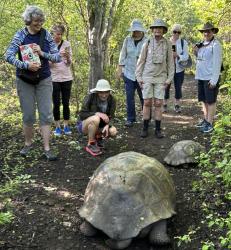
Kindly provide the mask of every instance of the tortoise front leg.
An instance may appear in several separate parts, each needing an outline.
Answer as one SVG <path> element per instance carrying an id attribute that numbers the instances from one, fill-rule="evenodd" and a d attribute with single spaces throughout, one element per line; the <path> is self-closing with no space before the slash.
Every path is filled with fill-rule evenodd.
<path id="1" fill-rule="evenodd" d="M 149 240 L 151 244 L 163 245 L 168 244 L 170 243 L 170 239 L 168 235 L 167 234 L 167 221 L 165 220 L 161 220 L 159 221 L 154 223 L 151 231 L 149 236 Z"/>
<path id="2" fill-rule="evenodd" d="M 86 236 L 90 237 L 94 236 L 97 232 L 97 229 L 91 225 L 88 221 L 85 220 L 80 226 L 80 231 Z"/>

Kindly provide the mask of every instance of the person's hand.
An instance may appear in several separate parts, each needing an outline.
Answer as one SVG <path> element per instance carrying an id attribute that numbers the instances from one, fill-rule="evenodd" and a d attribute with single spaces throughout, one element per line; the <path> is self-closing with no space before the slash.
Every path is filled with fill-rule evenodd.
<path id="1" fill-rule="evenodd" d="M 143 88 L 144 83 L 142 79 L 140 82 L 139 80 L 139 85 L 142 90 Z"/>
<path id="2" fill-rule="evenodd" d="M 177 52 L 173 52 L 173 56 L 174 58 L 178 58 Z"/>
<path id="3" fill-rule="evenodd" d="M 118 66 L 117 69 L 116 73 L 116 77 L 118 80 L 123 77 L 122 68 L 122 66 Z"/>
<path id="4" fill-rule="evenodd" d="M 211 82 L 208 83 L 209 89 L 214 89 L 216 86 L 216 84 L 212 84 Z"/>
<path id="5" fill-rule="evenodd" d="M 196 53 L 197 53 L 199 49 L 195 44 L 193 47 L 193 52 Z"/>
<path id="6" fill-rule="evenodd" d="M 105 125 L 102 131 L 102 133 L 104 137 L 108 137 L 109 135 L 109 125 L 107 125 L 109 124 Z"/>
<path id="7" fill-rule="evenodd" d="M 164 84 L 164 88 L 166 89 L 171 83 L 172 82 L 166 81 Z"/>
<path id="8" fill-rule="evenodd" d="M 37 55 L 42 56 L 43 54 L 43 53 L 39 45 L 34 43 L 33 44 L 33 52 L 39 54 Z"/>
<path id="9" fill-rule="evenodd" d="M 35 62 L 29 62 L 28 70 L 35 72 L 39 70 L 41 67 L 41 65 L 39 63 Z"/>
<path id="10" fill-rule="evenodd" d="M 60 51 L 60 55 L 67 60 L 70 58 L 70 52 L 68 47 L 65 48 Z"/>
<path id="11" fill-rule="evenodd" d="M 107 125 L 109 122 L 109 118 L 106 114 L 101 112 L 97 112 L 96 115 L 99 116 Z"/>

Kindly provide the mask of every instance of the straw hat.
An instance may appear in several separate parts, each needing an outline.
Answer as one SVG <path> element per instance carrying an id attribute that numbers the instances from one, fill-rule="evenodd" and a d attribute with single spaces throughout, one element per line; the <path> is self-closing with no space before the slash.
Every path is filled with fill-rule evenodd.
<path id="1" fill-rule="evenodd" d="M 130 28 L 127 30 L 131 32 L 137 31 L 146 32 L 146 28 L 145 30 L 140 20 L 136 19 L 134 19 L 131 24 Z"/>
<path id="2" fill-rule="evenodd" d="M 164 33 L 167 33 L 168 29 L 168 27 L 167 23 L 160 19 L 156 19 L 156 21 L 155 19 L 153 23 L 150 27 L 150 29 L 152 29 L 156 27 L 163 27 L 164 29 Z"/>
<path id="3" fill-rule="evenodd" d="M 214 27 L 214 25 L 212 23 L 208 22 L 206 23 L 205 23 L 201 29 L 198 30 L 201 32 L 208 30 L 212 30 L 215 34 L 218 33 L 219 29 Z"/>
<path id="4" fill-rule="evenodd" d="M 109 82 L 108 81 L 104 79 L 101 79 L 97 81 L 96 87 L 90 90 L 90 93 L 102 92 L 107 91 L 113 91 L 110 86 Z"/>

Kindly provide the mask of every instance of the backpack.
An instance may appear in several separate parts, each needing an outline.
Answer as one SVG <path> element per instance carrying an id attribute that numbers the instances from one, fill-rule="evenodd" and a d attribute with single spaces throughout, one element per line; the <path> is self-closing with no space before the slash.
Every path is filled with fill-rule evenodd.
<path id="1" fill-rule="evenodd" d="M 39 84 L 40 80 L 41 68 L 38 71 L 34 72 L 27 69 L 20 69 L 18 75 L 19 78 L 25 82 L 29 84 L 35 85 Z M 46 30 L 42 28 L 40 34 L 39 47 L 40 45 L 41 50 L 43 50 L 45 37 L 46 33 Z M 23 61 L 22 60 L 22 57 L 20 51 L 18 53 L 19 60 Z M 41 60 L 41 65 L 42 67 L 43 59 L 40 58 Z"/>
<path id="2" fill-rule="evenodd" d="M 185 69 L 186 68 L 190 68 L 192 65 L 192 59 L 190 55 L 189 55 L 188 59 L 185 61 L 178 61 L 179 65 Z M 181 56 L 183 54 L 184 42 L 183 38 L 182 40 L 181 38 L 181 43 L 182 51 Z"/>

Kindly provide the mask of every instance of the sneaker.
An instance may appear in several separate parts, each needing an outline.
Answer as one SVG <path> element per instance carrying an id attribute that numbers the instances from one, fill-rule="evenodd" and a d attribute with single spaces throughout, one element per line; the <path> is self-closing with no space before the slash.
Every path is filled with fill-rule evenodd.
<path id="1" fill-rule="evenodd" d="M 163 107 L 163 113 L 166 113 L 167 111 L 167 104 L 164 104 Z"/>
<path id="2" fill-rule="evenodd" d="M 105 148 L 104 147 L 104 142 L 103 138 L 98 138 L 97 140 L 96 138 L 97 146 L 101 149 Z"/>
<path id="3" fill-rule="evenodd" d="M 201 128 L 201 132 L 205 133 L 209 133 L 213 131 L 213 126 L 208 122 L 204 125 L 205 126 Z"/>
<path id="4" fill-rule="evenodd" d="M 145 138 L 148 136 L 148 130 L 142 130 L 141 135 L 140 133 L 140 137 Z"/>
<path id="5" fill-rule="evenodd" d="M 50 150 L 46 150 L 45 149 L 44 154 L 47 160 L 52 161 L 53 161 L 57 160 L 57 156 Z"/>
<path id="6" fill-rule="evenodd" d="M 195 127 L 202 128 L 207 124 L 207 121 L 204 119 L 200 121 L 200 122 L 195 125 Z"/>
<path id="7" fill-rule="evenodd" d="M 135 124 L 131 121 L 126 121 L 125 124 L 126 127 L 131 127 Z"/>
<path id="8" fill-rule="evenodd" d="M 64 129 L 64 134 L 66 135 L 70 135 L 72 133 L 70 127 L 69 126 L 65 126 Z"/>
<path id="9" fill-rule="evenodd" d="M 175 112 L 177 113 L 181 113 L 181 107 L 179 105 L 175 105 L 174 108 Z"/>
<path id="10" fill-rule="evenodd" d="M 29 146 L 25 145 L 20 151 L 20 155 L 24 157 L 26 157 L 32 148 L 32 145 Z"/>
<path id="11" fill-rule="evenodd" d="M 163 138 L 164 136 L 162 132 L 160 131 L 162 130 L 155 130 L 155 136 L 159 139 Z"/>
<path id="12" fill-rule="evenodd" d="M 60 127 L 56 127 L 56 129 L 54 131 L 54 135 L 57 136 L 61 136 L 62 135 L 62 131 Z"/>
<path id="13" fill-rule="evenodd" d="M 93 144 L 88 144 L 85 148 L 86 151 L 92 155 L 95 156 L 102 154 L 102 152 L 98 146 L 97 143 L 91 143 Z"/>

